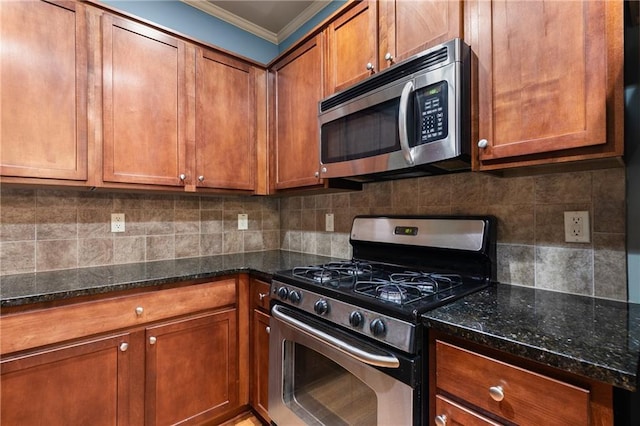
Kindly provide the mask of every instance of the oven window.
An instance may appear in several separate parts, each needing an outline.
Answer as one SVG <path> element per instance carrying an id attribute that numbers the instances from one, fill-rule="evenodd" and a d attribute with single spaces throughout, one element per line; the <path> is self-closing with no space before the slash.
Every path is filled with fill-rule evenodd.
<path id="1" fill-rule="evenodd" d="M 359 379 L 338 364 L 313 350 L 293 342 L 285 341 L 285 362 L 287 366 L 284 370 L 286 376 L 284 380 L 285 385 L 284 398 L 286 405 L 309 424 L 340 425 L 377 425 L 377 398 L 375 392 Z"/>

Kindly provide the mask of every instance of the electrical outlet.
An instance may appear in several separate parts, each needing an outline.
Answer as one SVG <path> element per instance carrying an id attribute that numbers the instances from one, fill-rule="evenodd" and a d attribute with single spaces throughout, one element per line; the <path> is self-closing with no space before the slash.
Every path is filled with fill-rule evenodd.
<path id="1" fill-rule="evenodd" d="M 590 242 L 590 234 L 589 211 L 568 211 L 564 213 L 565 235 L 565 242 L 583 242 L 587 243 Z"/>
<path id="2" fill-rule="evenodd" d="M 246 214 L 238 214 L 238 230 L 247 230 L 248 228 L 248 215 Z"/>
<path id="3" fill-rule="evenodd" d="M 328 232 L 333 232 L 334 230 L 334 214 L 328 212 L 325 216 L 325 231 Z"/>
<path id="4" fill-rule="evenodd" d="M 123 213 L 112 213 L 111 216 L 111 231 L 112 233 L 116 233 L 125 232 L 125 214 Z"/>

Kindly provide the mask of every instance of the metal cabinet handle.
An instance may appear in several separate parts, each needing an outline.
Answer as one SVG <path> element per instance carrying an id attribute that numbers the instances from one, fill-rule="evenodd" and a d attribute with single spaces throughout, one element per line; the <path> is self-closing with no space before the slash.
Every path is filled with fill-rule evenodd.
<path id="1" fill-rule="evenodd" d="M 317 179 L 319 176 L 319 172 L 315 172 L 314 175 Z"/>
<path id="2" fill-rule="evenodd" d="M 152 335 L 149 339 L 149 343 L 152 345 L 153 345 L 157 342 L 157 338 L 153 336 Z"/>
<path id="3" fill-rule="evenodd" d="M 187 176 L 187 175 L 183 173 L 179 175 L 180 182 L 181 181 L 185 181 Z"/>
<path id="4" fill-rule="evenodd" d="M 123 352 L 127 351 L 128 347 L 128 343 L 124 342 L 120 344 L 119 349 L 122 353 Z"/>
<path id="5" fill-rule="evenodd" d="M 478 147 L 483 149 L 487 147 L 488 145 L 488 141 L 485 139 L 480 139 L 482 140 L 478 141 Z"/>
<path id="6" fill-rule="evenodd" d="M 270 327 L 268 326 L 267 325 L 265 329 L 268 335 L 269 333 L 270 335 Z"/>
<path id="7" fill-rule="evenodd" d="M 264 301 L 262 300 L 269 295 L 269 293 L 259 293 L 258 296 L 260 301 Z"/>
<path id="8" fill-rule="evenodd" d="M 446 426 L 447 422 L 447 416 L 444 414 L 440 414 L 442 415 L 437 415 L 434 420 L 436 425 L 437 426 Z"/>
<path id="9" fill-rule="evenodd" d="M 366 69 L 372 72 L 374 72 L 374 65 L 370 62 L 366 64 Z"/>
<path id="10" fill-rule="evenodd" d="M 139 306 L 135 308 L 135 312 L 137 316 L 141 316 L 142 315 L 144 311 L 143 307 Z"/>
<path id="11" fill-rule="evenodd" d="M 394 59 L 391 53 L 389 52 L 387 52 L 384 57 L 385 60 L 389 62 L 393 62 L 393 58 Z"/>
<path id="12" fill-rule="evenodd" d="M 200 182 L 204 182 L 205 178 L 203 175 L 201 175 L 198 177 L 198 181 Z"/>
<path id="13" fill-rule="evenodd" d="M 489 393 L 492 399 L 495 401 L 499 402 L 503 400 L 505 395 L 502 386 L 493 386 L 489 388 Z"/>

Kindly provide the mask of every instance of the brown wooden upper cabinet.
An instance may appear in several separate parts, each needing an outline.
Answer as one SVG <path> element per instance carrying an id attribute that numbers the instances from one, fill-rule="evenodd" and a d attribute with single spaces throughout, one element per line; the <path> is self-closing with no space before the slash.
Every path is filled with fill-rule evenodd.
<path id="1" fill-rule="evenodd" d="M 327 66 L 325 88 L 327 95 L 340 91 L 380 70 L 385 69 L 425 49 L 453 38 L 462 36 L 462 1 L 414 1 L 392 0 L 354 2 L 354 6 L 329 24 L 326 29 L 327 39 Z"/>
<path id="2" fill-rule="evenodd" d="M 24 177 L 66 180 L 70 185 L 72 181 L 87 181 L 87 25 L 84 5 L 68 2 L 54 4 L 40 1 L 28 2 L 3 2 L 0 5 L 0 71 L 1 78 L 0 171 L 1 176 Z"/>
<path id="3" fill-rule="evenodd" d="M 182 186 L 194 177 L 187 175 L 186 151 L 187 127 L 186 47 L 184 42 L 143 25 L 106 14 L 103 20 L 103 180 L 108 182 Z"/>
<path id="4" fill-rule="evenodd" d="M 276 190 L 321 185 L 322 181 L 319 177 L 319 152 L 318 103 L 323 97 L 323 51 L 324 33 L 320 33 L 284 57 L 271 68 L 269 83 L 271 87 L 271 111 L 274 111 L 271 118 L 271 146 L 273 158 L 272 168 L 276 171 L 273 184 Z"/>
<path id="5" fill-rule="evenodd" d="M 465 3 L 469 28 L 465 37 L 477 56 L 477 134 L 472 137 L 472 144 L 477 151 L 473 165 L 474 170 L 485 170 L 588 159 L 621 156 L 623 148 L 622 100 L 622 2 L 494 1 L 472 1 Z"/>
<path id="6" fill-rule="evenodd" d="M 248 64 L 219 53 L 197 47 L 196 52 L 196 86 L 195 169 L 196 183 L 198 187 L 229 189 L 251 190 L 255 188 L 254 172 L 256 168 L 255 164 L 256 136 L 255 68 Z"/>

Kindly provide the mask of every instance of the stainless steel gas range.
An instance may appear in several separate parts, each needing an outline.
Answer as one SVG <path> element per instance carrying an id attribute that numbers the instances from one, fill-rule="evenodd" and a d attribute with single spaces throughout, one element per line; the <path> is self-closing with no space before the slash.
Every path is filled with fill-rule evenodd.
<path id="1" fill-rule="evenodd" d="M 424 312 L 490 285 L 496 277 L 496 224 L 494 218 L 485 216 L 359 216 L 353 220 L 350 239 L 353 250 L 353 260 L 310 266 L 303 266 L 275 273 L 271 287 L 272 301 L 270 335 L 269 415 L 276 425 L 411 425 L 426 424 L 427 409 L 426 350 L 423 346 L 423 330 L 420 317 Z"/>

